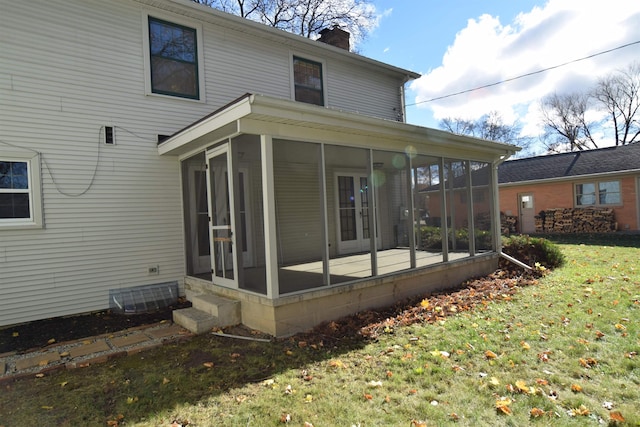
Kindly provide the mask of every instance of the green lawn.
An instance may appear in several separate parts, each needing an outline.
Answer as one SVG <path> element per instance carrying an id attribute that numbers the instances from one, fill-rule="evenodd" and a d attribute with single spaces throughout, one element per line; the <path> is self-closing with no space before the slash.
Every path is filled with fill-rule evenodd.
<path id="1" fill-rule="evenodd" d="M 288 419 L 290 425 L 336 426 L 547 425 L 640 425 L 640 244 L 634 238 L 606 240 L 593 237 L 581 245 L 566 239 L 560 246 L 567 259 L 566 265 L 548 274 L 535 285 L 521 288 L 514 295 L 498 295 L 472 311 L 451 311 L 445 319 L 432 323 L 389 328 L 374 341 L 347 339 L 335 345 L 293 339 L 270 343 L 253 342 L 206 336 L 97 366 L 18 381 L 4 387 L 0 394 L 0 426 L 56 426 L 115 425 L 170 426 L 173 421 L 194 426 L 278 426 Z M 614 242 L 627 242 L 624 246 L 610 246 Z"/>

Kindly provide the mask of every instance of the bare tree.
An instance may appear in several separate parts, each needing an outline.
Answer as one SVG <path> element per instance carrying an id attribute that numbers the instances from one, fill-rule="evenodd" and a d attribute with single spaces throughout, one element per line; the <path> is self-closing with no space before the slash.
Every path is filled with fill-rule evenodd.
<path id="1" fill-rule="evenodd" d="M 355 44 L 362 41 L 368 32 L 376 26 L 379 18 L 376 14 L 376 7 L 367 0 L 192 0 L 198 3 L 207 5 L 214 8 L 309 38 L 316 38 L 322 29 L 337 26 L 349 32 Z"/>
<path id="2" fill-rule="evenodd" d="M 524 137 L 520 135 L 521 129 L 518 124 L 509 125 L 505 124 L 501 116 L 498 112 L 494 111 L 481 117 L 475 121 L 461 118 L 446 118 L 440 121 L 439 126 L 442 129 L 453 133 L 472 136 L 479 138 L 518 145 L 523 148 L 528 148 L 531 142 L 530 138 Z"/>
<path id="3" fill-rule="evenodd" d="M 598 102 L 608 113 L 613 123 L 613 128 L 615 136 L 615 145 L 623 145 L 632 143 L 640 140 L 640 123 L 638 119 L 638 111 L 640 107 L 640 63 L 634 62 L 625 69 L 616 71 L 603 78 L 599 79 L 593 92 L 593 96 Z"/>
<path id="4" fill-rule="evenodd" d="M 592 135 L 591 129 L 597 125 L 586 121 L 586 113 L 589 108 L 589 96 L 583 93 L 575 92 L 576 93 L 562 94 L 554 93 L 544 97 L 540 103 L 540 110 L 542 114 L 545 131 L 543 138 L 547 147 L 551 151 L 563 151 L 560 147 L 567 144 L 570 151 L 589 149 L 598 147 Z"/>

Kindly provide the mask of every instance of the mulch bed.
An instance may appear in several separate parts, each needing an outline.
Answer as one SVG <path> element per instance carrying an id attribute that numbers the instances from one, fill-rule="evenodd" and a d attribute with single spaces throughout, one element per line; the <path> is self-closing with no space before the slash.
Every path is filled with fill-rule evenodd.
<path id="1" fill-rule="evenodd" d="M 42 348 L 56 342 L 63 342 L 116 332 L 133 327 L 152 324 L 172 319 L 172 311 L 181 308 L 190 307 L 191 303 L 181 298 L 178 303 L 160 310 L 147 313 L 126 315 L 113 313 L 109 310 L 74 316 L 45 319 L 7 327 L 0 330 L 0 354 L 10 352 L 22 352 Z"/>

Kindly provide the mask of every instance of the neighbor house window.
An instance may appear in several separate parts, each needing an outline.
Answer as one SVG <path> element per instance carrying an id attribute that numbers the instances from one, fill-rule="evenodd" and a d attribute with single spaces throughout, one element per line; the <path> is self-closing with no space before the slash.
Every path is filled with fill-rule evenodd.
<path id="1" fill-rule="evenodd" d="M 294 87 L 295 93 L 295 100 L 298 101 L 323 106 L 324 104 L 323 80 L 322 69 L 322 64 L 317 62 L 304 59 L 294 56 L 293 61 Z"/>
<path id="2" fill-rule="evenodd" d="M 599 182 L 593 182 L 576 184 L 576 205 L 579 206 L 616 205 L 621 204 L 620 181 L 601 181 Z"/>
<path id="3" fill-rule="evenodd" d="M 199 99 L 198 53 L 197 48 L 197 38 L 196 29 L 149 17 L 149 43 L 150 57 L 151 91 L 155 93 L 194 99 Z"/>
<path id="4" fill-rule="evenodd" d="M 22 159 L 18 158 L 6 159 L 0 158 L 0 227 L 9 226 L 37 226 L 41 224 L 39 185 L 39 171 L 36 157 L 31 159 Z"/>

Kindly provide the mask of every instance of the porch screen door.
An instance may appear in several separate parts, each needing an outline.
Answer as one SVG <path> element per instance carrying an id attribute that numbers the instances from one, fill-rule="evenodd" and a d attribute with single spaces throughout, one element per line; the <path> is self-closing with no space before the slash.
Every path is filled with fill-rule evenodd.
<path id="1" fill-rule="evenodd" d="M 207 155 L 208 193 L 210 204 L 210 233 L 212 277 L 214 283 L 237 288 L 237 274 L 235 234 L 235 222 L 232 207 L 234 207 L 232 174 L 230 172 L 230 162 L 228 148 L 226 145 L 210 151 Z"/>
<path id="2" fill-rule="evenodd" d="M 338 209 L 338 218 L 339 228 L 338 233 L 339 241 L 338 249 L 341 254 L 348 253 L 368 251 L 370 248 L 370 221 L 369 192 L 368 177 L 364 175 L 354 175 L 338 174 L 337 179 Z"/>

